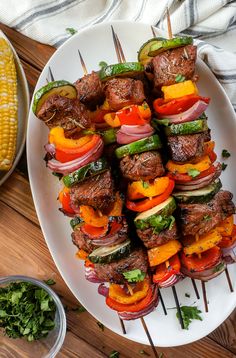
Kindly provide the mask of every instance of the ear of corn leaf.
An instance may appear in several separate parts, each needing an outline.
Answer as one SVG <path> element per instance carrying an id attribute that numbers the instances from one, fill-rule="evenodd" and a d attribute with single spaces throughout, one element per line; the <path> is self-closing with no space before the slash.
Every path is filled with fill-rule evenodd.
<path id="1" fill-rule="evenodd" d="M 15 156 L 16 148 L 17 130 L 18 126 L 17 113 L 17 83 L 16 70 L 14 61 L 14 57 L 11 49 L 9 45 L 5 39 L 0 38 L 0 170 L 7 171 L 11 168 Z"/>

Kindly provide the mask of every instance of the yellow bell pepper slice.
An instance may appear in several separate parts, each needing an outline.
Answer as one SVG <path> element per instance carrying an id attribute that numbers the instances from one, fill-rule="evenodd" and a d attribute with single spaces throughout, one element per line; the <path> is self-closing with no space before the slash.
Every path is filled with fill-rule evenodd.
<path id="1" fill-rule="evenodd" d="M 138 110 L 140 114 L 140 116 L 144 119 L 148 120 L 151 116 L 152 115 L 151 110 L 148 104 L 145 101 L 142 103 L 143 104 L 138 106 Z"/>
<path id="2" fill-rule="evenodd" d="M 101 214 L 100 216 L 100 212 L 96 211 L 91 207 L 89 206 L 81 205 L 80 208 L 80 215 L 84 222 L 91 225 L 95 227 L 102 227 L 107 225 L 108 223 L 108 216 L 103 215 Z"/>
<path id="3" fill-rule="evenodd" d="M 70 139 L 65 137 L 64 133 L 64 129 L 61 127 L 54 127 L 50 130 L 49 137 L 49 143 L 54 144 L 56 148 L 73 149 L 79 148 L 86 144 L 91 140 L 92 136 L 90 135 L 86 135 L 78 139 Z"/>
<path id="4" fill-rule="evenodd" d="M 116 301 L 117 302 L 124 304 L 132 304 L 137 302 L 141 300 L 146 297 L 147 294 L 150 286 L 149 280 L 146 279 L 141 282 L 138 282 L 133 290 L 133 294 L 131 295 L 124 290 L 120 285 L 116 284 L 111 284 L 109 288 L 109 297 Z"/>
<path id="5" fill-rule="evenodd" d="M 168 86 L 162 86 L 161 90 L 163 91 L 164 95 L 164 99 L 171 99 L 178 98 L 184 96 L 193 94 L 198 95 L 198 90 L 195 83 L 190 80 L 189 80 L 182 82 L 178 83 Z"/>
<path id="6" fill-rule="evenodd" d="M 172 240 L 162 245 L 148 250 L 148 257 L 149 263 L 151 267 L 158 265 L 166 261 L 171 257 L 177 253 L 179 251 L 180 251 L 182 246 L 178 240 Z"/>
<path id="7" fill-rule="evenodd" d="M 151 197 L 159 195 L 163 193 L 167 188 L 169 184 L 170 179 L 167 177 L 160 177 L 162 178 L 157 178 L 151 183 L 148 181 L 145 182 L 141 181 L 135 181 L 129 184 L 127 194 L 129 199 L 131 200 L 140 199 L 144 197 Z"/>
<path id="8" fill-rule="evenodd" d="M 222 221 L 218 227 L 216 228 L 219 233 L 223 236 L 230 236 L 232 233 L 234 225 L 234 219 L 233 214 Z"/>
<path id="9" fill-rule="evenodd" d="M 195 164 L 188 163 L 186 164 L 178 164 L 174 162 L 171 160 L 168 161 L 166 167 L 170 172 L 175 173 L 177 172 L 181 174 L 184 174 L 189 172 L 189 170 L 196 170 L 200 172 L 207 170 L 211 165 L 212 164 L 210 159 L 208 155 L 207 155 L 203 157 L 202 157 L 201 161 Z"/>
<path id="10" fill-rule="evenodd" d="M 106 123 L 110 126 L 115 128 L 116 127 L 120 127 L 121 124 L 119 119 L 117 115 L 115 114 L 117 113 L 108 113 L 104 115 L 104 119 Z"/>
<path id="11" fill-rule="evenodd" d="M 185 247 L 184 248 L 183 250 L 186 255 L 199 254 L 212 248 L 218 244 L 221 241 L 222 237 L 220 233 L 215 229 L 213 230 L 203 236 L 201 236 L 198 240 L 191 244 Z"/>

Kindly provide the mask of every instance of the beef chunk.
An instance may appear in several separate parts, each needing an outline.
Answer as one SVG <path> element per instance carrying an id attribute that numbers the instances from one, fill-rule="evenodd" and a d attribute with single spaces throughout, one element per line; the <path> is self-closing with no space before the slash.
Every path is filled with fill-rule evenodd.
<path id="1" fill-rule="evenodd" d="M 139 248 L 132 251 L 130 255 L 120 260 L 113 262 L 109 264 L 95 264 L 95 271 L 99 279 L 103 280 L 105 282 L 111 282 L 120 284 L 126 282 L 122 273 L 136 269 L 140 269 L 142 272 L 146 273 L 148 269 L 148 264 L 146 250 L 142 249 L 143 248 Z"/>
<path id="2" fill-rule="evenodd" d="M 108 81 L 105 86 L 105 94 L 111 110 L 116 111 L 126 106 L 133 104 L 139 104 L 143 102 L 145 98 L 143 84 L 140 80 L 136 80 L 129 78 L 115 78 Z"/>
<path id="3" fill-rule="evenodd" d="M 80 249 L 85 250 L 89 254 L 98 247 L 92 243 L 92 240 L 88 240 L 84 234 L 82 232 L 80 228 L 77 228 L 71 235 L 73 244 L 77 246 Z"/>
<path id="4" fill-rule="evenodd" d="M 105 213 L 111 207 L 115 200 L 114 187 L 112 178 L 110 170 L 105 171 L 105 172 L 98 175 L 90 178 L 83 182 L 73 186 L 71 190 L 71 205 L 77 207 L 80 205 L 88 205 Z"/>
<path id="5" fill-rule="evenodd" d="M 181 232 L 183 236 L 200 234 L 200 236 L 208 232 L 212 229 L 216 227 L 219 223 L 227 217 L 235 213 L 235 207 L 232 201 L 233 196 L 230 192 L 226 191 L 219 191 L 212 200 L 205 204 L 179 204 L 180 212 L 180 222 Z"/>
<path id="6" fill-rule="evenodd" d="M 174 223 L 171 229 L 166 229 L 162 231 L 159 233 L 155 233 L 155 232 L 154 228 L 148 228 L 144 230 L 140 230 L 140 229 L 137 230 L 137 234 L 139 237 L 143 242 L 146 248 L 150 249 L 155 247 L 160 246 L 172 240 L 178 239 L 176 223 Z"/>
<path id="7" fill-rule="evenodd" d="M 174 136 L 170 136 L 167 138 L 168 144 L 169 149 L 171 157 L 172 160 L 178 162 L 185 162 L 190 161 L 194 159 L 200 158 L 203 155 L 204 151 L 204 137 L 201 132 L 200 134 L 182 135 Z"/>
<path id="8" fill-rule="evenodd" d="M 89 108 L 93 110 L 98 105 L 102 104 L 105 98 L 105 94 L 102 85 L 101 81 L 97 73 L 96 72 L 92 72 L 91 74 L 86 75 L 80 79 L 75 82 L 75 86 L 78 92 L 78 99 Z"/>
<path id="9" fill-rule="evenodd" d="M 186 80 L 191 79 L 194 75 L 196 56 L 196 46 L 190 45 L 185 46 L 177 48 L 163 52 L 156 56 L 152 61 L 153 66 L 154 70 L 154 85 L 155 89 L 159 90 L 163 85 L 170 85 L 175 83 L 175 79 L 178 74 L 184 76 Z"/>
<path id="10" fill-rule="evenodd" d="M 140 154 L 136 154 L 132 156 L 127 156 L 122 159 L 120 163 L 120 168 L 123 176 L 128 179 L 133 180 L 150 180 L 163 175 L 165 171 L 163 166 L 162 161 L 160 154 L 156 151 L 144 152 Z"/>
<path id="11" fill-rule="evenodd" d="M 55 94 L 49 97 L 44 103 L 38 113 L 37 116 L 40 120 L 44 121 L 46 125 L 50 128 L 58 126 L 62 127 L 67 132 L 73 133 L 82 129 L 87 128 L 91 126 L 91 122 L 89 117 L 89 113 L 84 105 L 80 103 L 78 99 L 68 99 L 70 98 L 60 96 Z"/>

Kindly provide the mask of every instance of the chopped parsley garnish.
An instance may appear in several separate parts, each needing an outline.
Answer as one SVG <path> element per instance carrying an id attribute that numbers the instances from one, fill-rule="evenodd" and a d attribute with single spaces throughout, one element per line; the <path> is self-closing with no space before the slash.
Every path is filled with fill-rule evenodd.
<path id="1" fill-rule="evenodd" d="M 170 122 L 169 119 L 165 118 L 167 119 L 159 119 L 155 122 L 158 123 L 160 125 L 166 126 L 167 127 L 168 126 Z"/>
<path id="2" fill-rule="evenodd" d="M 206 222 L 207 221 L 211 220 L 211 216 L 207 214 L 208 215 L 204 215 L 203 218 Z"/>
<path id="3" fill-rule="evenodd" d="M 182 74 L 177 74 L 175 78 L 175 82 L 179 83 L 180 82 L 184 82 L 185 80 L 185 76 L 181 75 Z"/>
<path id="4" fill-rule="evenodd" d="M 109 358 L 119 358 L 120 357 L 120 353 L 117 351 L 114 350 L 110 353 Z"/>
<path id="5" fill-rule="evenodd" d="M 100 322 L 98 320 L 97 324 L 99 328 L 103 331 L 104 331 L 104 325 Z"/>
<path id="6" fill-rule="evenodd" d="M 149 187 L 149 183 L 148 182 L 142 181 L 142 185 L 144 189 L 147 189 Z"/>
<path id="7" fill-rule="evenodd" d="M 188 175 L 189 175 L 193 178 L 194 178 L 200 174 L 200 173 L 201 172 L 196 169 L 189 169 L 188 171 Z"/>
<path id="8" fill-rule="evenodd" d="M 99 67 L 101 67 L 101 69 L 105 67 L 107 67 L 108 64 L 104 61 L 100 61 L 99 63 Z"/>
<path id="9" fill-rule="evenodd" d="M 222 262 L 220 263 L 215 267 L 214 266 L 213 272 L 215 273 L 221 271 L 224 267 L 225 269 L 225 264 Z"/>
<path id="10" fill-rule="evenodd" d="M 231 155 L 229 151 L 225 149 L 223 149 L 222 152 L 222 157 L 225 158 L 229 158 Z"/>
<path id="11" fill-rule="evenodd" d="M 190 294 L 189 293 L 185 293 L 185 297 L 190 298 Z"/>
<path id="12" fill-rule="evenodd" d="M 77 33 L 78 31 L 76 29 L 72 28 L 66 28 L 66 31 L 71 35 L 73 35 Z"/>
<path id="13" fill-rule="evenodd" d="M 50 286 L 50 285 L 54 285 L 57 283 L 52 279 L 51 278 L 49 279 L 44 281 L 46 284 Z"/>
<path id="14" fill-rule="evenodd" d="M 55 318 L 56 306 L 52 297 L 43 289 L 28 282 L 14 282 L 5 287 L 0 288 L 0 326 L 5 330 L 5 334 L 12 338 L 20 338 L 24 337 L 29 341 L 33 341 L 47 336 L 49 332 L 55 328 Z"/>
<path id="15" fill-rule="evenodd" d="M 224 171 L 227 167 L 228 165 L 224 163 L 221 163 L 222 171 Z"/>
<path id="16" fill-rule="evenodd" d="M 146 275 L 146 274 L 139 269 L 133 269 L 135 270 L 128 271 L 123 273 L 123 275 L 127 281 L 132 283 L 133 282 L 138 282 L 143 281 Z"/>
<path id="17" fill-rule="evenodd" d="M 183 306 L 181 307 L 180 307 L 183 320 L 184 325 L 184 329 L 188 330 L 190 324 L 194 319 L 202 321 L 202 317 L 198 314 L 203 313 L 195 306 Z M 176 316 L 180 321 L 180 319 L 179 314 L 177 311 Z"/>

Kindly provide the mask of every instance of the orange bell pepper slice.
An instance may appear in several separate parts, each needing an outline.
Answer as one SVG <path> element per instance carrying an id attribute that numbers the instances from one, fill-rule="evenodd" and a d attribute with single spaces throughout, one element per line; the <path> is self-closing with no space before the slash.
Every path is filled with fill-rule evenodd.
<path id="1" fill-rule="evenodd" d="M 120 121 L 117 115 L 115 114 L 117 113 L 108 113 L 104 115 L 104 119 L 106 123 L 110 126 L 115 128 L 116 127 L 120 127 L 121 125 Z"/>
<path id="2" fill-rule="evenodd" d="M 151 287 L 150 286 L 146 296 L 146 297 L 139 301 L 133 304 L 122 304 L 114 300 L 110 297 L 108 296 L 106 299 L 106 304 L 112 309 L 117 311 L 118 312 L 138 312 L 144 309 L 149 305 L 152 299 L 153 295 L 153 291 Z"/>
<path id="3" fill-rule="evenodd" d="M 85 222 L 86 223 L 96 227 L 103 227 L 107 225 L 108 223 L 108 216 L 103 215 L 101 214 L 100 216 L 100 212 L 96 211 L 91 207 L 89 206 L 81 205 L 80 208 L 80 215 L 81 217 Z"/>
<path id="4" fill-rule="evenodd" d="M 200 172 L 207 170 L 211 165 L 212 164 L 210 159 L 208 155 L 204 155 L 199 162 L 194 164 L 190 163 L 182 164 L 178 164 L 170 160 L 167 162 L 166 167 L 167 168 L 169 172 L 174 173 L 184 174 L 189 172 L 189 170 L 196 170 Z"/>
<path id="5" fill-rule="evenodd" d="M 177 240 L 172 240 L 162 245 L 148 250 L 148 257 L 149 263 L 151 267 L 156 266 L 166 261 L 180 250 L 181 250 L 181 243 Z"/>
<path id="6" fill-rule="evenodd" d="M 187 255 L 186 256 L 184 252 L 181 252 L 181 261 L 182 265 L 192 272 L 200 272 L 214 266 L 219 260 L 221 256 L 222 255 L 221 250 L 218 246 L 214 246 L 214 247 L 206 251 L 202 252 L 200 256 L 196 254 L 191 255 Z"/>
<path id="7" fill-rule="evenodd" d="M 88 236 L 89 236 L 90 239 L 95 239 L 102 236 L 106 235 L 107 229 L 108 231 L 108 227 L 107 225 L 103 227 L 96 227 L 91 225 L 87 223 L 86 223 L 81 226 L 81 231 Z"/>
<path id="8" fill-rule="evenodd" d="M 138 212 L 142 212 L 150 209 L 157 205 L 158 205 L 166 200 L 171 194 L 174 188 L 175 183 L 173 179 L 172 181 L 170 178 L 169 184 L 165 191 L 162 194 L 149 199 L 145 199 L 138 202 L 131 201 L 127 200 L 126 203 L 126 207 L 130 210 Z"/>
<path id="9" fill-rule="evenodd" d="M 236 239 L 236 225 L 234 224 L 232 232 L 230 236 L 222 236 L 222 240 L 219 242 L 218 246 L 221 248 L 226 248 L 230 247 L 235 243 Z"/>
<path id="10" fill-rule="evenodd" d="M 116 199 L 112 208 L 111 211 L 110 211 L 108 216 L 121 216 L 122 214 L 123 201 L 122 200 L 118 191 L 116 194 Z"/>
<path id="11" fill-rule="evenodd" d="M 222 221 L 217 228 L 216 228 L 219 233 L 223 236 L 230 236 L 232 233 L 234 226 L 234 219 L 233 214 Z"/>
<path id="12" fill-rule="evenodd" d="M 88 256 L 88 254 L 85 250 L 81 249 L 79 249 L 76 254 L 76 256 L 77 258 L 82 260 L 86 260 Z"/>
<path id="13" fill-rule="evenodd" d="M 132 200 L 140 199 L 146 197 L 153 197 L 161 194 L 166 190 L 169 185 L 170 179 L 167 177 L 159 177 L 161 178 L 156 178 L 152 183 L 148 182 L 139 181 L 135 181 L 129 184 L 127 194 L 129 199 Z"/>
<path id="14" fill-rule="evenodd" d="M 160 283 L 165 281 L 171 277 L 171 276 L 179 273 L 181 265 L 180 260 L 177 253 L 175 255 L 171 257 L 168 261 L 157 266 L 155 273 L 153 276 L 153 282 L 156 283 Z"/>
<path id="15" fill-rule="evenodd" d="M 124 290 L 120 285 L 116 284 L 111 284 L 109 288 L 109 297 L 117 302 L 118 302 L 122 304 L 132 304 L 137 302 L 143 299 L 147 295 L 150 285 L 149 280 L 146 279 L 141 282 L 138 282 L 133 290 L 133 294 L 131 295 Z"/>
<path id="16" fill-rule="evenodd" d="M 138 110 L 140 114 L 143 119 L 148 120 L 151 118 L 152 113 L 150 108 L 146 101 L 144 101 L 141 106 L 140 104 L 138 107 Z"/>
<path id="17" fill-rule="evenodd" d="M 62 205 L 62 209 L 66 212 L 69 213 L 74 214 L 74 210 L 71 208 L 70 203 L 70 188 L 64 187 L 60 192 L 58 197 L 59 201 Z"/>
<path id="18" fill-rule="evenodd" d="M 64 133 L 64 129 L 61 127 L 54 127 L 50 130 L 49 137 L 49 142 L 50 144 L 54 144 L 56 148 L 61 149 L 77 149 L 82 146 L 89 142 L 91 140 L 91 136 L 90 135 L 82 137 L 78 139 L 70 139 L 65 137 Z"/>

